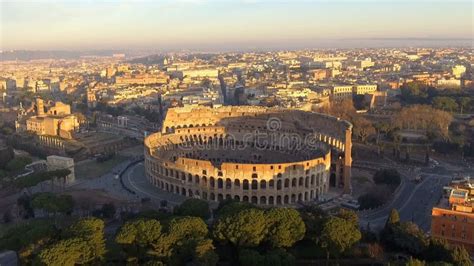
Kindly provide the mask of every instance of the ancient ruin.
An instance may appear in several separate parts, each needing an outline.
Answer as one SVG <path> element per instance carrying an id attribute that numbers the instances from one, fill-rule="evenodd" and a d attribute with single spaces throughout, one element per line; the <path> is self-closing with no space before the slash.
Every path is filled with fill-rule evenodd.
<path id="1" fill-rule="evenodd" d="M 183 108 L 172 108 L 168 110 L 161 132 L 150 135 L 145 140 L 145 165 L 147 178 L 153 185 L 170 192 L 212 201 L 218 201 L 229 198 L 261 205 L 286 205 L 320 198 L 332 186 L 343 189 L 343 193 L 350 193 L 351 163 L 351 143 L 352 125 L 346 121 L 323 114 L 290 109 L 241 106 L 230 106 L 215 108 L 190 106 Z"/>

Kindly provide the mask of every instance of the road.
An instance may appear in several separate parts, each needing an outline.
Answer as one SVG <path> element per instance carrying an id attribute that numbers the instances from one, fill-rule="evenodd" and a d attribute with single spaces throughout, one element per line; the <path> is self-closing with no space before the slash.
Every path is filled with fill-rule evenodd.
<path id="1" fill-rule="evenodd" d="M 408 181 L 404 188 L 401 189 L 399 193 L 389 206 L 380 210 L 371 213 L 367 215 L 360 215 L 360 222 L 361 226 L 366 227 L 368 222 L 370 224 L 370 228 L 374 230 L 380 230 L 384 225 L 391 209 L 398 209 L 402 221 L 411 221 L 415 223 L 426 232 L 430 230 L 431 222 L 431 209 L 436 205 L 443 194 L 443 187 L 449 183 L 451 179 L 451 176 L 428 175 L 424 175 L 424 178 L 422 182 L 418 184 Z"/>
<path id="2" fill-rule="evenodd" d="M 379 230 L 383 227 L 391 209 L 398 209 L 402 221 L 411 221 L 415 223 L 426 232 L 430 231 L 431 223 L 431 209 L 436 206 L 443 194 L 443 187 L 449 184 L 454 175 L 458 172 L 465 172 L 471 170 L 463 167 L 455 167 L 446 163 L 433 160 L 435 165 L 431 167 L 422 168 L 420 173 L 423 178 L 422 182 L 417 184 L 410 180 L 409 176 L 415 174 L 405 170 L 403 165 L 397 165 L 396 167 L 402 174 L 404 181 L 392 200 L 388 205 L 377 210 L 360 212 L 359 218 L 361 227 L 366 227 L 369 223 L 371 230 Z"/>
<path id="3" fill-rule="evenodd" d="M 366 227 L 369 222 L 371 230 L 378 230 L 383 227 L 390 211 L 393 208 L 398 210 L 402 221 L 413 221 L 422 229 L 428 232 L 430 228 L 432 207 L 436 205 L 443 193 L 443 186 L 448 185 L 453 174 L 448 171 L 428 171 L 429 169 L 425 169 L 428 173 L 423 173 L 423 181 L 417 184 L 409 180 L 411 173 L 399 165 L 397 167 L 404 176 L 401 187 L 396 193 L 392 201 L 386 206 L 378 210 L 367 212 L 361 212 L 359 218 L 361 227 Z M 97 179 L 88 180 L 74 186 L 76 188 L 101 189 L 115 196 L 137 203 L 146 198 L 150 199 L 151 203 L 156 206 L 159 206 L 161 201 L 166 200 L 170 207 L 177 205 L 184 201 L 186 197 L 179 195 L 166 192 L 153 186 L 145 177 L 143 162 L 134 165 L 127 170 L 123 175 L 123 181 L 125 186 L 137 194 L 132 194 L 121 187 L 120 180 L 116 179 L 113 172 L 117 172 L 125 167 L 128 161 L 116 166 L 113 171 Z"/>
<path id="4" fill-rule="evenodd" d="M 125 185 L 129 188 L 136 192 L 139 197 L 144 198 L 149 198 L 153 201 L 157 203 L 161 202 L 163 200 L 167 201 L 169 205 L 173 206 L 178 205 L 183 202 L 187 197 L 167 192 L 158 188 L 154 186 L 146 179 L 145 174 L 144 163 L 138 163 L 126 171 L 123 176 L 123 180 Z"/>

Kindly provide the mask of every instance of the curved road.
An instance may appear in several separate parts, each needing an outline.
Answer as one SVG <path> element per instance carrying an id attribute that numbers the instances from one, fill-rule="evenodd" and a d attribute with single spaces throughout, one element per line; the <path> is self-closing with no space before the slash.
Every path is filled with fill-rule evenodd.
<path id="1" fill-rule="evenodd" d="M 366 228 L 368 224 L 372 230 L 379 230 L 383 227 L 391 209 L 397 209 L 400 214 L 401 221 L 412 221 L 425 231 L 429 231 L 431 224 L 431 209 L 436 205 L 443 194 L 443 187 L 449 184 L 452 175 L 444 175 L 429 173 L 422 173 L 423 181 L 417 184 L 410 180 L 409 176 L 416 174 L 405 170 L 403 165 L 393 165 L 392 167 L 400 170 L 403 179 L 399 189 L 394 196 L 391 202 L 377 210 L 371 211 L 367 211 L 359 213 L 360 226 Z"/>
<path id="2" fill-rule="evenodd" d="M 168 205 L 178 205 L 186 199 L 186 197 L 179 195 L 167 192 L 163 190 L 159 189 L 154 186 L 146 179 L 144 166 L 143 161 L 131 167 L 124 173 L 123 177 L 123 181 L 126 186 L 136 192 L 139 197 L 144 198 L 148 198 L 155 203 L 159 204 L 162 200 L 166 200 L 168 203 Z"/>

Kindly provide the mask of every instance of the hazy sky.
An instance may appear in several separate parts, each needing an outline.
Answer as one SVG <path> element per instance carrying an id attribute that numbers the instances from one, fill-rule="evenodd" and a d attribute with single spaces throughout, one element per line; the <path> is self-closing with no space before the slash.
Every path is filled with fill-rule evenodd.
<path id="1" fill-rule="evenodd" d="M 332 44 L 345 41 L 355 43 L 369 39 L 378 42 L 393 41 L 393 39 L 408 38 L 427 39 L 431 41 L 442 39 L 473 39 L 473 5 L 471 0 L 371 0 L 367 1 L 351 0 L 299 0 L 293 1 L 257 0 L 173 0 L 141 1 L 137 0 L 119 1 L 49 1 L 45 0 L 29 1 L 18 0 L 14 1 L 0 0 L 1 15 L 0 19 L 1 49 L 39 49 L 43 50 L 62 49 L 164 49 L 201 48 L 218 49 L 233 48 L 297 46 L 306 47 Z"/>

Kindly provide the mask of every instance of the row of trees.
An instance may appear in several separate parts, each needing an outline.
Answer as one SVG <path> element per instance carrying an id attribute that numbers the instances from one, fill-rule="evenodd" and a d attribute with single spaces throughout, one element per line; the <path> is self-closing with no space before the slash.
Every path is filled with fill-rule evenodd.
<path id="1" fill-rule="evenodd" d="M 361 140 L 362 142 L 366 142 L 369 136 L 375 134 L 375 129 L 370 121 L 365 118 L 357 113 L 352 100 L 345 100 L 339 103 L 331 105 L 329 109 L 328 108 L 328 113 L 336 117 L 338 117 L 348 121 L 352 123 L 354 127 L 353 132 L 354 136 Z"/>
<path id="2" fill-rule="evenodd" d="M 396 210 L 392 210 L 383 229 L 380 234 L 380 240 L 387 248 L 394 251 L 407 253 L 417 259 L 431 263 L 437 263 L 434 265 L 472 265 L 469 253 L 465 248 L 458 246 L 450 246 L 445 240 L 426 237 L 423 231 L 415 224 L 411 222 L 401 222 L 400 219 L 399 214 Z M 424 265 L 421 261 L 419 265 Z"/>
<path id="3" fill-rule="evenodd" d="M 8 177 L 13 177 L 25 170 L 25 166 L 31 163 L 32 161 L 33 160 L 29 157 L 23 156 L 18 156 L 14 157 L 13 154 L 13 149 L 10 148 L 0 152 L 0 179 L 2 179 Z"/>
<path id="4" fill-rule="evenodd" d="M 422 130 L 424 132 L 428 135 L 433 134 L 441 136 L 443 139 L 447 140 L 449 137 L 449 127 L 453 119 L 452 115 L 445 111 L 435 109 L 427 105 L 413 105 L 411 106 L 402 108 L 402 109 L 395 117 L 393 122 L 396 127 L 400 129 Z"/>
<path id="5" fill-rule="evenodd" d="M 206 223 L 201 213 L 193 213 L 198 216 L 182 216 L 177 213 L 188 213 L 196 206 L 202 206 L 206 202 L 192 198 L 177 208 L 174 215 L 155 212 L 142 213 L 125 221 L 117 231 L 112 241 L 105 245 L 103 220 L 96 218 L 81 219 L 70 226 L 63 227 L 60 223 L 35 220 L 27 224 L 13 227 L 0 237 L 0 249 L 12 249 L 19 252 L 21 260 L 24 264 L 36 263 L 52 265 L 90 264 L 107 262 L 164 265 L 183 265 L 190 262 L 199 265 L 216 265 L 219 260 L 233 264 L 238 261 L 241 265 L 260 265 L 264 264 L 293 265 L 295 261 L 294 250 L 304 246 L 304 241 L 309 242 L 328 258 L 341 256 L 353 247 L 361 238 L 356 213 L 342 210 L 337 216 L 329 216 L 316 208 L 306 208 L 300 211 L 287 208 L 261 209 L 251 204 L 231 201 L 222 202 L 215 214 L 215 219 L 210 223 Z M 57 208 L 47 199 L 50 195 L 42 194 L 35 197 L 33 204 L 45 208 Z"/>
<path id="6" fill-rule="evenodd" d="M 403 103 L 410 104 L 425 104 L 432 105 L 434 108 L 450 112 L 457 112 L 462 113 L 474 111 L 474 97 L 457 91 L 454 92 L 450 91 L 443 91 L 419 82 L 411 82 L 401 86 L 401 99 Z"/>
<path id="7" fill-rule="evenodd" d="M 19 252 L 22 263 L 55 265 L 91 264 L 176 265 L 215 265 L 219 262 L 231 265 L 294 265 L 299 259 L 311 259 L 314 264 L 341 258 L 374 258 L 382 262 L 387 251 L 407 254 L 417 260 L 431 262 L 442 262 L 454 265 L 470 265 L 469 256 L 464 248 L 452 247 L 440 240 L 427 238 L 416 225 L 410 222 L 401 222 L 398 213 L 394 209 L 388 219 L 385 227 L 379 236 L 368 231 L 360 231 L 357 215 L 353 212 L 343 209 L 331 216 L 316 207 L 305 207 L 299 210 L 284 208 L 261 209 L 253 205 L 229 200 L 221 203 L 212 221 L 207 223 L 200 216 L 182 216 L 156 212 L 145 212 L 129 218 L 113 233 L 105 234 L 103 220 L 96 218 L 81 219 L 68 226 L 59 226 L 45 220 L 37 220 L 11 228 L 0 237 L 0 249 L 12 249 Z M 199 206 L 197 199 L 190 199 L 178 212 L 187 212 L 189 206 Z M 105 235 L 113 236 L 107 242 Z"/>
<path id="8" fill-rule="evenodd" d="M 402 87 L 402 102 L 406 104 L 398 111 L 394 114 L 392 118 L 386 121 L 371 121 L 362 115 L 356 112 L 353 101 L 349 100 L 345 100 L 337 104 L 331 105 L 327 112 L 332 115 L 347 120 L 353 124 L 353 136 L 362 142 L 365 143 L 373 137 L 381 152 L 383 148 L 382 135 L 387 140 L 391 141 L 394 148 L 394 154 L 398 159 L 400 156 L 400 147 L 405 140 L 399 132 L 403 130 L 413 130 L 426 136 L 425 144 L 430 144 L 438 152 L 444 153 L 457 152 L 465 156 L 472 156 L 474 153 L 474 144 L 470 139 L 469 132 L 465 129 L 468 125 L 458 122 L 454 123 L 452 112 L 456 110 L 462 113 L 474 111 L 474 97 L 458 93 L 450 94 L 443 94 L 439 91 L 434 89 L 428 94 L 425 85 L 416 83 Z M 407 96 L 408 91 L 419 96 Z M 414 97 L 419 100 L 406 100 L 411 97 Z M 407 151 L 407 161 L 409 159 Z"/>
<path id="9" fill-rule="evenodd" d="M 81 219 L 69 226 L 61 230 L 48 220 L 34 220 L 24 224 L 12 227 L 3 234 L 0 238 L 0 250 L 8 249 L 17 251 L 23 264 L 60 265 L 89 264 L 103 259 L 106 253 L 104 233 L 104 222 L 96 218 L 88 218 L 86 219 Z"/>
<path id="10" fill-rule="evenodd" d="M 68 169 L 58 169 L 56 170 L 38 172 L 13 180 L 12 184 L 16 187 L 20 189 L 25 189 L 29 192 L 27 193 L 31 195 L 30 188 L 39 184 L 45 181 L 51 181 L 52 186 L 56 180 L 61 180 L 63 185 L 66 183 L 66 179 L 72 172 Z"/>
<path id="11" fill-rule="evenodd" d="M 381 133 L 390 134 L 394 136 L 398 130 L 408 129 L 413 130 L 420 130 L 435 137 L 440 136 L 445 140 L 449 138 L 449 126 L 452 122 L 453 118 L 451 114 L 445 111 L 436 109 L 428 105 L 414 105 L 402 108 L 394 117 L 390 123 L 372 122 L 357 113 L 351 100 L 345 100 L 340 103 L 333 105 L 329 108 L 328 113 L 332 115 L 346 120 L 352 123 L 354 127 L 353 132 L 354 136 L 362 142 L 366 142 L 370 136 L 376 136 L 376 143 L 380 140 Z"/>

